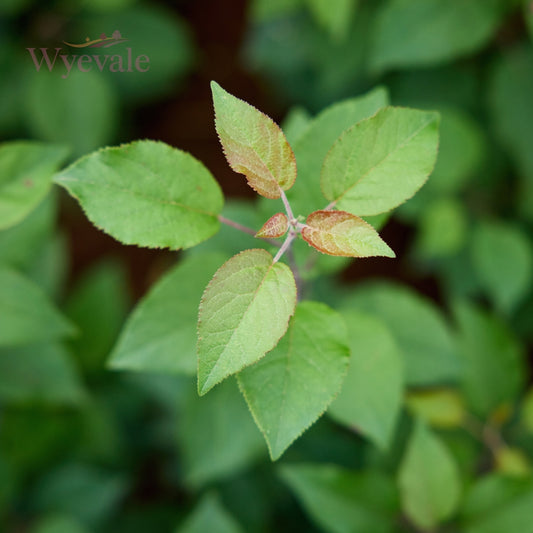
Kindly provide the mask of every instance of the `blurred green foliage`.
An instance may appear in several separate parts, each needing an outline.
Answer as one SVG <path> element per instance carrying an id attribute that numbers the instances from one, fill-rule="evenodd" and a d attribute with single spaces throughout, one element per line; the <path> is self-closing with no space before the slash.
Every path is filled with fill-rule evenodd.
<path id="1" fill-rule="evenodd" d="M 247 247 L 270 246 L 224 226 L 215 237 L 187 253 L 143 299 L 126 321 L 132 301 L 124 263 L 108 256 L 70 282 L 71 237 L 66 238 L 56 191 L 49 191 L 49 178 L 65 157 L 76 158 L 102 146 L 129 139 L 135 108 L 178 93 L 202 52 L 195 49 L 191 28 L 168 7 L 139 0 L 58 1 L 4 0 L 0 3 L 0 138 L 5 141 L 0 150 L 0 530 L 9 533 L 98 533 L 283 531 L 533 533 L 533 390 L 530 383 L 533 331 L 533 4 L 528 0 L 251 0 L 241 64 L 263 82 L 273 99 L 289 110 L 283 126 L 296 153 L 300 174 L 289 196 L 294 205 L 323 207 L 324 198 L 314 196 L 326 150 L 345 129 L 389 103 L 441 112 L 439 160 L 428 182 L 414 198 L 396 210 L 386 231 L 406 235 L 406 246 L 387 278 L 349 285 L 337 276 L 349 261 L 310 256 L 306 244 L 295 248 L 296 263 L 307 268 L 308 294 L 339 309 L 352 323 L 351 351 L 378 355 L 383 369 L 356 364 L 348 375 L 352 388 L 274 465 L 234 381 L 226 382 L 201 399 L 196 394 L 194 347 L 197 297 L 219 261 Z M 72 72 L 66 80 L 61 69 L 37 71 L 26 48 L 65 46 L 120 29 L 136 54 L 147 54 L 151 65 L 149 73 Z M 228 201 L 222 214 L 257 229 L 274 210 L 267 202 Z M 3 153 L 15 139 L 31 140 L 17 145 L 28 150 L 19 169 Z M 137 372 L 120 371 L 123 346 L 138 350 Z M 141 315 L 154 323 L 145 335 L 135 326 Z M 431 280 L 430 296 L 414 289 L 419 280 Z M 187 278 L 179 290 L 171 290 L 171 278 Z M 30 171 L 37 187 L 26 190 L 24 180 Z M 375 406 L 376 417 L 368 419 L 365 401 Z M 350 270 L 358 277 L 363 259 Z M 174 331 L 167 328 L 169 316 L 177 324 Z M 33 170 L 34 153 L 44 149 Z"/>

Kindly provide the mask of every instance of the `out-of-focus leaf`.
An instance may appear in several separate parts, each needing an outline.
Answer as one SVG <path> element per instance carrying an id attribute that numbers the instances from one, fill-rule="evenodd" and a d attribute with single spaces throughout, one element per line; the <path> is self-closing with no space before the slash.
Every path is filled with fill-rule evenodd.
<path id="1" fill-rule="evenodd" d="M 60 344 L 54 344 L 42 343 L 13 348 L 0 348 L 0 397 L 2 403 L 17 404 L 36 403 L 58 405 L 77 405 L 85 398 L 85 393 L 70 355 Z"/>
<path id="2" fill-rule="evenodd" d="M 266 21 L 270 19 L 285 16 L 293 12 L 303 5 L 304 0 L 253 0 L 250 2 L 251 6 L 251 16 L 253 20 L 259 22 Z"/>
<path id="3" fill-rule="evenodd" d="M 178 427 L 178 441 L 182 452 L 186 481 L 196 488 L 212 481 L 235 475 L 266 453 L 266 447 L 260 432 L 256 427 L 234 379 L 230 379 L 221 384 L 207 395 L 200 398 L 192 387 L 185 403 Z"/>
<path id="4" fill-rule="evenodd" d="M 344 40 L 349 29 L 352 17 L 357 6 L 359 0 L 305 0 L 308 6 L 317 23 L 323 27 L 335 39 L 340 40 Z"/>
<path id="5" fill-rule="evenodd" d="M 456 391 L 452 389 L 444 389 L 442 388 L 417 391 L 415 390 L 408 393 L 406 399 L 406 404 L 408 408 L 412 413 L 432 426 L 446 429 L 459 427 L 462 423 L 466 412 L 464 402 L 460 394 Z"/>
<path id="6" fill-rule="evenodd" d="M 89 530 L 84 527 L 79 521 L 69 515 L 57 514 L 53 514 L 39 520 L 36 526 L 31 531 L 31 533 L 89 533 Z"/>
<path id="7" fill-rule="evenodd" d="M 330 202 L 336 202 L 336 207 L 361 216 L 379 214 L 393 209 L 412 196 L 422 186 L 433 169 L 437 157 L 439 114 L 404 108 L 389 107 L 379 111 L 375 116 L 360 122 L 342 134 L 329 151 L 324 161 L 321 174 L 321 187 L 324 195 Z"/>
<path id="8" fill-rule="evenodd" d="M 486 44 L 495 32 L 500 21 L 500 8 L 498 0 L 389 0 L 382 8 L 376 21 L 374 46 L 372 60 L 373 67 L 378 70 L 429 65 L 447 61 L 476 52 Z"/>
<path id="9" fill-rule="evenodd" d="M 29 141 L 15 141 L 0 144 L 0 230 L 13 226 L 22 221 L 44 198 L 52 186 L 52 177 L 60 165 L 65 159 L 68 152 L 64 147 Z"/>
<path id="10" fill-rule="evenodd" d="M 27 217 L 18 224 L 7 229 L 0 231 L 0 263 L 8 265 L 21 270 L 25 269 L 34 262 L 39 259 L 39 253 L 43 242 L 50 238 L 55 222 L 57 208 L 56 195 L 50 193 Z"/>
<path id="11" fill-rule="evenodd" d="M 127 273 L 120 263 L 112 261 L 103 261 L 87 271 L 70 292 L 66 305 L 66 314 L 79 329 L 80 334 L 72 340 L 70 344 L 76 358 L 86 371 L 96 371 L 101 369 L 117 337 L 126 315 L 129 303 L 129 297 L 127 283 Z"/>
<path id="12" fill-rule="evenodd" d="M 55 513 L 65 513 L 77 519 L 80 523 L 97 530 L 101 529 L 101 524 L 114 512 L 126 493 L 127 483 L 125 478 L 115 473 L 91 466 L 79 463 L 63 464 L 55 469 L 49 469 L 37 484 L 34 495 L 34 504 L 36 509 L 42 512 Z"/>
<path id="13" fill-rule="evenodd" d="M 39 72 L 32 72 L 28 79 L 26 106 L 25 105 L 26 121 L 34 135 L 41 140 L 64 144 L 71 148 L 74 156 L 80 156 L 112 141 L 117 124 L 117 100 L 112 88 L 104 77 L 93 71 L 83 72 L 73 69 L 69 74 L 63 64 L 59 64 L 59 57 L 52 73 L 45 70 L 46 64 L 42 57 L 40 49 L 34 49 L 35 60 L 42 65 Z M 54 54 L 53 49 L 48 49 L 48 54 Z"/>
<path id="14" fill-rule="evenodd" d="M 463 205 L 455 199 L 443 198 L 425 204 L 419 223 L 417 239 L 415 245 L 418 254 L 428 258 L 433 258 L 453 255 L 462 248 L 467 238 L 468 220 Z"/>
<path id="15" fill-rule="evenodd" d="M 528 392 L 524 399 L 522 406 L 521 419 L 522 423 L 528 432 L 533 434 L 533 388 L 528 391 Z"/>
<path id="16" fill-rule="evenodd" d="M 533 137 L 533 52 L 529 46 L 508 49 L 495 63 L 490 81 L 489 92 L 489 100 L 493 123 L 495 129 L 515 163 L 522 178 L 520 193 L 517 198 L 518 204 L 525 215 L 533 220 L 533 152 L 530 141 Z"/>
<path id="17" fill-rule="evenodd" d="M 197 340 L 196 327 L 198 316 L 198 307 L 204 289 L 218 267 L 223 263 L 226 255 L 218 253 L 203 253 L 187 257 L 162 277 L 139 303 L 130 316 L 110 357 L 109 366 L 114 369 L 144 371 L 181 373 L 195 376 L 197 368 L 196 347 Z"/>
<path id="18" fill-rule="evenodd" d="M 394 253 L 378 234 L 372 226 L 359 217 L 344 211 L 326 210 L 312 212 L 307 218 L 306 223 L 301 232 L 303 239 L 319 251 L 328 255 L 350 257 L 369 257 L 376 256 L 395 257 Z"/>
<path id="19" fill-rule="evenodd" d="M 464 529 L 466 533 L 496 533 L 518 531 L 522 533 L 533 533 L 533 525 L 531 519 L 531 509 L 533 505 L 533 486 L 530 480 L 511 478 L 496 474 L 492 474 L 482 478 L 473 485 L 468 494 L 463 509 L 463 515 Z"/>
<path id="20" fill-rule="evenodd" d="M 377 473 L 367 472 L 354 472 L 330 465 L 308 464 L 283 465 L 280 472 L 282 478 L 289 486 L 313 521 L 326 531 L 332 533 L 366 532 L 379 533 L 388 533 L 394 531 L 394 514 L 398 506 L 396 490 L 391 480 Z"/>
<path id="21" fill-rule="evenodd" d="M 197 505 L 193 511 L 186 519 L 182 525 L 174 533 L 242 533 L 242 529 L 238 523 L 224 508 L 216 497 L 212 494 L 208 493 Z"/>
<path id="22" fill-rule="evenodd" d="M 109 81 L 117 84 L 122 95 L 129 101 L 147 100 L 158 97 L 178 87 L 181 81 L 192 65 L 193 61 L 193 47 L 190 33 L 183 20 L 176 15 L 175 11 L 151 4 L 145 4 L 126 8 L 120 11 L 90 15 L 83 13 L 75 23 L 70 25 L 69 42 L 79 42 L 81 36 L 90 36 L 95 39 L 103 32 L 110 34 L 118 29 L 123 37 L 129 41 L 112 48 L 112 54 L 118 54 L 123 57 L 123 67 L 125 72 L 109 72 L 105 69 Z M 101 54 L 100 63 L 104 63 L 105 55 L 110 55 L 110 49 L 102 48 L 91 48 L 91 54 Z M 144 72 L 135 69 L 136 57 L 147 56 L 149 63 L 144 62 L 142 57 L 142 69 L 150 68 Z M 132 49 L 132 72 L 126 72 L 128 62 L 128 48 Z"/>
<path id="23" fill-rule="evenodd" d="M 529 478 L 532 472 L 531 463 L 526 454 L 521 449 L 504 446 L 495 451 L 495 459 L 496 471 L 508 476 L 516 477 Z"/>
<path id="24" fill-rule="evenodd" d="M 383 320 L 390 330 L 397 342 L 404 360 L 406 381 L 410 385 L 432 385 L 456 381 L 460 375 L 460 361 L 454 339 L 447 323 L 437 307 L 430 301 L 406 287 L 388 282 L 374 282 L 363 285 L 345 295 L 341 304 L 343 309 L 364 311 Z"/>
<path id="25" fill-rule="evenodd" d="M 28 279 L 15 271 L 5 267 L 0 267 L 0 346 L 13 346 L 57 339 L 73 333 L 73 326 L 59 312 L 40 288 Z"/>
<path id="26" fill-rule="evenodd" d="M 276 17 L 253 26 L 249 32 L 245 50 L 247 62 L 250 69 L 255 70 L 271 81 L 272 90 L 279 92 L 282 97 L 292 103 L 304 106 L 314 113 L 333 102 L 348 98 L 368 90 L 367 65 L 370 33 L 375 10 L 375 2 L 361 2 L 345 40 L 341 41 L 332 38 L 325 32 L 317 30 L 316 23 L 302 9 L 285 17 Z M 319 205 L 311 208 L 317 209 L 323 206 Z M 274 4 L 273 0 L 268 0 L 269 4 Z"/>
<path id="27" fill-rule="evenodd" d="M 491 298 L 496 308 L 506 313 L 511 312 L 527 294 L 533 280 L 533 247 L 526 234 L 517 227 L 504 222 L 480 220 L 477 225 L 472 236 L 472 243 L 471 248 L 473 264 L 485 293 Z"/>
<path id="28" fill-rule="evenodd" d="M 434 529 L 438 524 L 452 515 L 458 505 L 461 492 L 461 481 L 459 471 L 453 457 L 442 441 L 419 420 L 415 424 L 398 475 L 398 482 L 402 499 L 402 506 L 404 511 L 417 526 L 424 529 Z"/>
<path id="29" fill-rule="evenodd" d="M 198 325 L 198 389 L 200 394 L 204 394 L 222 380 L 258 360 L 274 347 L 287 330 L 289 319 L 293 315 L 296 304 L 296 286 L 292 272 L 284 263 L 274 263 L 271 255 L 263 249 L 245 250 L 232 258 L 219 268 L 203 294 L 200 306 Z"/>
<path id="30" fill-rule="evenodd" d="M 436 194 L 449 193 L 459 191 L 464 185 L 479 169 L 485 155 L 486 143 L 483 132 L 477 122 L 467 114 L 455 108 L 445 108 L 440 111 L 441 119 L 439 131 L 439 150 L 436 165 L 427 184 L 427 191 Z"/>
<path id="31" fill-rule="evenodd" d="M 154 248 L 165 247 L 173 249 L 187 248 L 196 245 L 216 233 L 220 226 L 217 217 L 222 208 L 223 196 L 219 186 L 208 169 L 190 154 L 160 142 L 150 141 L 137 141 L 117 147 L 105 148 L 80 159 L 56 176 L 55 181 L 66 189 L 79 201 L 87 216 L 94 224 L 125 244 L 135 244 Z"/>
<path id="32" fill-rule="evenodd" d="M 457 302 L 454 308 L 454 313 L 459 326 L 460 334 L 458 339 L 464 367 L 462 378 L 463 388 L 468 405 L 475 413 L 484 417 L 489 415 L 496 409 L 505 405 L 512 405 L 515 401 L 523 388 L 525 376 L 524 369 L 524 355 L 522 347 L 507 326 L 495 316 L 490 315 L 471 304 L 464 302 Z"/>
<path id="33" fill-rule="evenodd" d="M 215 119 L 216 129 L 228 163 L 235 172 L 245 175 L 249 186 L 263 196 L 274 199 L 280 197 L 281 191 L 290 189 L 294 184 L 296 177 L 296 161 L 293 151 L 280 127 L 270 118 L 246 102 L 235 97 L 220 87 L 216 82 L 212 82 L 211 86 L 215 111 Z"/>
<path id="34" fill-rule="evenodd" d="M 339 395 L 329 408 L 328 413 L 339 423 L 361 432 L 372 440 L 380 448 L 385 449 L 389 446 L 400 412 L 404 386 L 402 359 L 393 337 L 386 326 L 380 320 L 360 312 L 348 311 L 343 314 L 347 324 L 349 333 L 349 343 L 351 354 L 349 370 Z"/>
<path id="35" fill-rule="evenodd" d="M 479 102 L 479 75 L 477 64 L 460 62 L 449 65 L 442 65 L 430 68 L 407 70 L 396 73 L 390 82 L 392 104 L 409 107 L 441 110 L 443 114 L 442 120 L 444 121 L 448 110 L 457 116 L 457 112 L 465 118 L 464 114 L 458 110 L 467 110 L 471 111 L 477 109 Z"/>
<path id="36" fill-rule="evenodd" d="M 524 6 L 524 15 L 531 39 L 533 40 L 533 6 L 531 2 L 531 0 L 523 0 Z"/>
<path id="37" fill-rule="evenodd" d="M 349 359 L 346 328 L 341 316 L 324 304 L 313 302 L 303 302 L 298 305 L 289 325 L 287 333 L 273 350 L 257 363 L 247 368 L 238 375 L 239 384 L 250 409 L 267 442 L 272 459 L 278 459 L 290 444 L 322 414 L 338 392 L 345 376 Z"/>
<path id="38" fill-rule="evenodd" d="M 25 269 L 25 273 L 48 295 L 56 301 L 60 299 L 65 288 L 68 276 L 69 264 L 69 252 L 67 238 L 65 234 L 59 232 L 42 241 L 36 251 L 36 257 Z"/>
<path id="39" fill-rule="evenodd" d="M 293 146 L 298 139 L 303 135 L 311 123 L 312 122 L 312 118 L 308 111 L 301 107 L 295 106 L 290 109 L 281 124 L 281 127 L 289 143 Z"/>

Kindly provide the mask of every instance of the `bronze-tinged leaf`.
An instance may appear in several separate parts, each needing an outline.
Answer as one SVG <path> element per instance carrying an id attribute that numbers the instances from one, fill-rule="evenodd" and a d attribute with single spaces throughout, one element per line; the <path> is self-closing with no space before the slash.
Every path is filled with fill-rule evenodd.
<path id="1" fill-rule="evenodd" d="M 227 160 L 233 170 L 246 176 L 249 186 L 263 196 L 273 199 L 279 198 L 281 194 L 280 189 L 287 190 L 291 188 L 296 178 L 296 160 L 291 147 L 279 126 L 270 118 L 249 104 L 233 96 L 220 87 L 216 82 L 211 82 L 215 112 L 215 126 Z"/>
<path id="2" fill-rule="evenodd" d="M 283 236 L 287 232 L 288 228 L 288 219 L 285 214 L 280 212 L 274 215 L 269 219 L 265 223 L 255 236 L 261 238 L 277 238 Z"/>
<path id="3" fill-rule="evenodd" d="M 320 210 L 312 213 L 307 217 L 306 225 L 302 230 L 302 238 L 312 246 L 323 253 L 335 256 L 354 257 L 367 257 L 376 256 L 395 257 L 394 253 L 380 237 L 373 227 L 362 219 L 350 213 L 342 211 Z"/>

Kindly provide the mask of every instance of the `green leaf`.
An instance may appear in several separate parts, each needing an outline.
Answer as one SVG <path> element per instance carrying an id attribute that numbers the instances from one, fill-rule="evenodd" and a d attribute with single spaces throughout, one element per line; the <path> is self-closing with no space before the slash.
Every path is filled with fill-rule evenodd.
<path id="1" fill-rule="evenodd" d="M 305 0 L 254 0 L 250 3 L 251 19 L 255 22 L 260 22 L 288 15 L 297 10 L 303 2 Z"/>
<path id="2" fill-rule="evenodd" d="M 298 179 L 293 187 L 287 194 L 295 215 L 304 214 L 323 208 L 325 203 L 324 198 L 320 190 L 320 172 L 325 157 L 334 143 L 344 131 L 360 121 L 373 115 L 380 109 L 388 104 L 388 92 L 383 88 L 379 87 L 361 96 L 340 102 L 326 108 L 314 118 L 307 129 L 294 144 L 294 150 L 298 167 Z"/>
<path id="3" fill-rule="evenodd" d="M 281 129 L 268 117 L 249 104 L 233 96 L 220 87 L 216 82 L 211 82 L 215 112 L 215 122 L 217 132 L 229 164 L 234 171 L 245 175 L 251 188 L 263 196 L 270 198 L 279 198 L 281 194 L 280 189 L 286 190 L 292 187 L 296 178 L 296 162 L 293 151 Z"/>
<path id="4" fill-rule="evenodd" d="M 148 294 L 140 301 L 130 316 L 110 357 L 109 366 L 114 369 L 195 375 L 197 367 L 196 350 L 196 325 L 198 317 L 198 306 L 205 287 L 226 256 L 220 253 L 204 253 L 187 257 L 163 276 L 150 290 Z"/>
<path id="5" fill-rule="evenodd" d="M 461 302 L 454 305 L 454 313 L 460 329 L 459 345 L 464 362 L 463 387 L 467 401 L 473 411 L 480 416 L 486 417 L 499 407 L 513 404 L 522 390 L 525 378 L 524 353 L 521 345 L 505 324 L 497 318 L 466 302 Z"/>
<path id="6" fill-rule="evenodd" d="M 312 122 L 312 118 L 308 111 L 301 107 L 292 107 L 287 114 L 281 123 L 281 127 L 289 143 L 292 145 L 303 135 L 311 123 Z"/>
<path id="7" fill-rule="evenodd" d="M 437 157 L 439 115 L 435 113 L 403 108 L 388 107 L 379 111 L 375 116 L 360 122 L 342 134 L 328 153 L 322 168 L 321 185 L 324 196 L 332 202 L 336 202 L 336 207 L 361 216 L 378 214 L 396 207 L 412 196 L 423 185 L 434 166 Z"/>
<path id="8" fill-rule="evenodd" d="M 208 395 L 200 397 L 192 386 L 187 397 L 178 424 L 178 439 L 182 454 L 185 479 L 187 483 L 196 488 L 213 481 L 236 475 L 267 452 L 262 436 L 255 425 L 244 400 L 238 389 L 235 379 L 225 381 Z M 209 429 L 208 435 L 205 428 Z"/>
<path id="9" fill-rule="evenodd" d="M 437 162 L 425 189 L 435 194 L 439 194 L 458 191 L 479 170 L 487 149 L 485 136 L 481 127 L 472 117 L 460 110 L 451 107 L 439 110 L 441 117 L 439 128 L 439 149 Z"/>
<path id="10" fill-rule="evenodd" d="M 128 489 L 128 483 L 124 476 L 103 468 L 84 463 L 62 462 L 56 467 L 48 468 L 35 487 L 32 493 L 32 504 L 37 512 L 58 513 L 68 514 L 96 531 L 101 531 L 103 524 L 116 512 Z"/>
<path id="11" fill-rule="evenodd" d="M 406 381 L 410 385 L 430 385 L 457 380 L 460 374 L 460 361 L 452 334 L 447 323 L 437 307 L 432 302 L 406 287 L 388 282 L 375 282 L 363 285 L 354 291 L 346 295 L 341 304 L 343 309 L 353 309 L 368 312 L 381 319 L 389 328 L 398 344 L 404 361 Z"/>
<path id="12" fill-rule="evenodd" d="M 193 511 L 176 531 L 176 533 L 242 533 L 242 529 L 238 523 L 224 508 L 219 501 L 219 499 L 209 492 L 197 505 Z"/>
<path id="13" fill-rule="evenodd" d="M 380 70 L 401 67 L 425 66 L 450 61 L 455 58 L 471 54 L 482 48 L 489 40 L 496 30 L 500 21 L 499 0 L 389 0 L 382 8 L 376 21 L 374 47 L 372 58 L 372 63 L 375 69 Z"/>
<path id="14" fill-rule="evenodd" d="M 510 477 L 525 478 L 530 478 L 532 472 L 531 463 L 527 455 L 521 450 L 517 448 L 504 445 L 496 450 L 494 459 L 495 461 L 496 471 L 501 472 L 501 473 Z"/>
<path id="15" fill-rule="evenodd" d="M 0 399 L 7 404 L 41 403 L 55 405 L 76 405 L 85 399 L 85 394 L 75 367 L 69 353 L 59 344 L 40 343 L 13 348 L 0 348 Z"/>
<path id="16" fill-rule="evenodd" d="M 463 510 L 465 519 L 465 533 L 495 533 L 508 532 L 533 533 L 533 524 L 531 520 L 531 509 L 533 505 L 533 486 L 530 480 L 521 480 L 493 474 L 484 477 L 475 484 L 470 491 Z"/>
<path id="17" fill-rule="evenodd" d="M 0 267 L 0 346 L 12 346 L 57 339 L 73 333 L 72 325 L 60 314 L 39 287 L 20 274 L 8 268 Z"/>
<path id="18" fill-rule="evenodd" d="M 84 527 L 75 519 L 67 515 L 59 514 L 53 514 L 40 520 L 35 528 L 31 529 L 31 533 L 88 533 L 88 530 Z"/>
<path id="19" fill-rule="evenodd" d="M 143 101 L 160 97 L 166 93 L 177 94 L 183 84 L 183 80 L 193 64 L 195 50 L 190 30 L 187 23 L 179 17 L 176 11 L 161 4 L 145 3 L 136 1 L 139 5 L 99 14 L 87 14 L 87 10 L 95 8 L 96 1 L 89 6 L 82 3 L 84 10 L 77 18 L 78 24 L 69 24 L 69 36 L 77 42 L 84 36 L 99 36 L 103 30 L 111 32 L 118 28 L 123 36 L 129 40 L 123 47 L 105 48 L 91 48 L 91 55 L 99 53 L 101 64 L 105 62 L 105 55 L 118 54 L 123 58 L 122 65 L 125 72 L 114 72 L 105 67 L 104 72 L 112 83 L 119 88 L 121 96 L 130 101 Z M 132 48 L 132 61 L 135 66 L 136 57 L 147 56 L 149 63 L 140 63 L 149 70 L 142 72 L 137 70 L 134 66 L 128 72 L 128 47 Z M 98 0 L 98 4 L 110 7 L 108 0 Z"/>
<path id="20" fill-rule="evenodd" d="M 261 238 L 276 238 L 281 237 L 287 232 L 288 228 L 288 219 L 285 213 L 277 213 L 267 220 L 255 236 Z"/>
<path id="21" fill-rule="evenodd" d="M 406 400 L 406 404 L 409 410 L 415 415 L 430 425 L 439 428 L 443 428 L 447 429 L 461 426 L 466 412 L 464 402 L 462 396 L 456 391 L 452 389 L 441 388 L 428 390 L 412 391 L 407 394 Z"/>
<path id="22" fill-rule="evenodd" d="M 196 245 L 216 233 L 220 227 L 217 217 L 222 208 L 223 197 L 219 186 L 205 166 L 189 154 L 160 142 L 148 141 L 137 141 L 130 144 L 103 149 L 79 160 L 58 175 L 55 180 L 77 198 L 88 217 L 93 223 L 123 243 L 151 247 L 186 248 Z"/>
<path id="23" fill-rule="evenodd" d="M 415 244 L 418 254 L 431 259 L 453 255 L 459 252 L 464 245 L 467 238 L 468 220 L 463 203 L 451 198 L 444 197 L 430 201 L 424 201 L 424 208 L 419 221 L 417 238 Z"/>
<path id="24" fill-rule="evenodd" d="M 296 287 L 293 275 L 288 266 L 282 263 L 274 263 L 271 255 L 263 249 L 251 249 L 238 254 L 225 263 L 216 273 L 204 292 L 200 306 L 198 326 L 198 389 L 200 394 L 204 394 L 226 377 L 239 371 L 258 360 L 274 347 L 285 333 L 296 305 Z"/>
<path id="25" fill-rule="evenodd" d="M 308 6 L 317 23 L 321 25 L 334 39 L 343 40 L 347 35 L 353 14 L 357 6 L 359 0 L 306 0 Z"/>
<path id="26" fill-rule="evenodd" d="M 397 496 L 393 483 L 387 478 L 374 472 L 354 472 L 330 465 L 297 464 L 299 465 L 284 465 L 280 471 L 282 479 L 288 484 L 314 522 L 326 531 L 332 533 L 392 533 L 394 526 L 394 516 L 397 506 Z"/>
<path id="27" fill-rule="evenodd" d="M 51 191 L 32 212 L 19 223 L 5 230 L 0 230 L 0 263 L 21 270 L 25 270 L 40 259 L 40 249 L 44 241 L 51 238 L 56 221 L 57 207 L 57 196 Z"/>
<path id="28" fill-rule="evenodd" d="M 530 388 L 523 401 L 521 415 L 521 421 L 526 430 L 533 435 L 533 388 Z"/>
<path id="29" fill-rule="evenodd" d="M 430 530 L 435 528 L 438 524 L 452 515 L 458 505 L 461 492 L 461 483 L 459 471 L 453 457 L 440 439 L 427 428 L 423 422 L 418 421 L 415 425 L 408 444 L 407 449 L 398 473 L 398 479 L 402 500 L 402 507 L 409 518 L 420 528 Z"/>
<path id="30" fill-rule="evenodd" d="M 533 107 L 531 103 L 531 96 L 533 92 L 533 53 L 530 45 L 520 47 L 506 48 L 505 54 L 496 59 L 489 82 L 489 101 L 492 120 L 495 129 L 507 151 L 512 158 L 522 179 L 517 197 L 518 204 L 524 214 L 533 220 L 533 152 L 530 141 L 533 136 Z"/>
<path id="31" fill-rule="evenodd" d="M 78 328 L 81 333 L 70 341 L 70 345 L 78 360 L 86 372 L 100 372 L 115 342 L 128 311 L 130 299 L 127 284 L 127 272 L 121 263 L 109 260 L 103 260 L 82 274 L 81 278 L 71 290 L 66 303 L 65 311 L 67 315 Z"/>
<path id="32" fill-rule="evenodd" d="M 369 257 L 376 256 L 395 257 L 394 253 L 380 237 L 373 227 L 362 219 L 345 211 L 322 210 L 311 213 L 307 218 L 306 223 L 301 232 L 303 239 L 319 251 L 328 255 L 350 257 Z"/>
<path id="33" fill-rule="evenodd" d="M 43 68 L 38 72 L 33 71 L 27 84 L 26 107 L 25 105 L 26 120 L 34 136 L 41 140 L 63 144 L 71 148 L 74 156 L 78 157 L 110 142 L 113 138 L 118 122 L 117 110 L 118 104 L 116 96 L 107 79 L 95 71 L 81 72 L 74 67 L 69 75 L 64 65 L 56 64 L 54 72 L 45 72 Z M 42 59 L 40 50 L 36 49 L 34 53 L 38 62 Z M 53 49 L 49 49 L 49 55 L 54 55 Z"/>
<path id="34" fill-rule="evenodd" d="M 484 290 L 494 303 L 496 308 L 506 313 L 511 312 L 527 294 L 533 280 L 533 250 L 527 235 L 517 227 L 500 221 L 480 221 L 474 231 L 471 244 L 472 260 L 478 276 Z"/>
<path id="35" fill-rule="evenodd" d="M 0 144 L 0 230 L 21 222 L 44 198 L 52 186 L 52 177 L 66 157 L 68 151 L 63 147 L 28 141 L 16 141 Z"/>
<path id="36" fill-rule="evenodd" d="M 332 418 L 351 429 L 355 428 L 368 437 L 380 448 L 385 449 L 389 446 L 399 417 L 403 396 L 404 380 L 402 359 L 393 337 L 387 327 L 379 320 L 367 314 L 347 310 L 343 315 L 348 326 L 351 356 L 349 370 L 339 395 L 330 407 L 328 411 Z"/>
<path id="37" fill-rule="evenodd" d="M 341 316 L 324 304 L 313 302 L 303 302 L 298 305 L 289 325 L 287 333 L 273 350 L 257 363 L 238 374 L 239 385 L 257 424 L 261 430 L 267 442 L 272 459 L 277 460 L 296 438 L 320 417 L 339 390 L 346 373 L 349 357 L 346 328 Z"/>
<path id="38" fill-rule="evenodd" d="M 523 0 L 524 8 L 524 15 L 529 33 L 530 35 L 530 39 L 533 40 L 533 8 L 530 0 Z"/>

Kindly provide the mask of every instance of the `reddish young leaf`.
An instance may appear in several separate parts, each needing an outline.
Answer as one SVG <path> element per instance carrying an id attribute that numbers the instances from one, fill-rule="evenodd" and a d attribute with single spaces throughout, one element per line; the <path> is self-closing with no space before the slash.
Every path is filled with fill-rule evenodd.
<path id="1" fill-rule="evenodd" d="M 274 199 L 281 197 L 280 189 L 287 190 L 292 187 L 296 178 L 296 161 L 293 151 L 281 129 L 267 116 L 249 104 L 233 96 L 220 87 L 215 81 L 211 85 L 215 110 L 215 123 L 217 132 L 225 153 L 226 159 L 233 170 L 246 176 L 249 185 L 257 192 L 263 196 Z"/>
<path id="2" fill-rule="evenodd" d="M 287 232 L 288 226 L 288 219 L 285 214 L 280 212 L 274 215 L 269 219 L 265 223 L 260 230 L 256 233 L 255 237 L 266 238 L 275 238 L 283 236 Z"/>
<path id="3" fill-rule="evenodd" d="M 378 256 L 395 257 L 394 253 L 380 237 L 373 227 L 362 219 L 347 212 L 341 211 L 320 210 L 312 213 L 307 218 L 306 225 L 302 230 L 302 236 L 306 242 L 321 252 L 329 255 L 351 257 L 365 257 Z"/>

